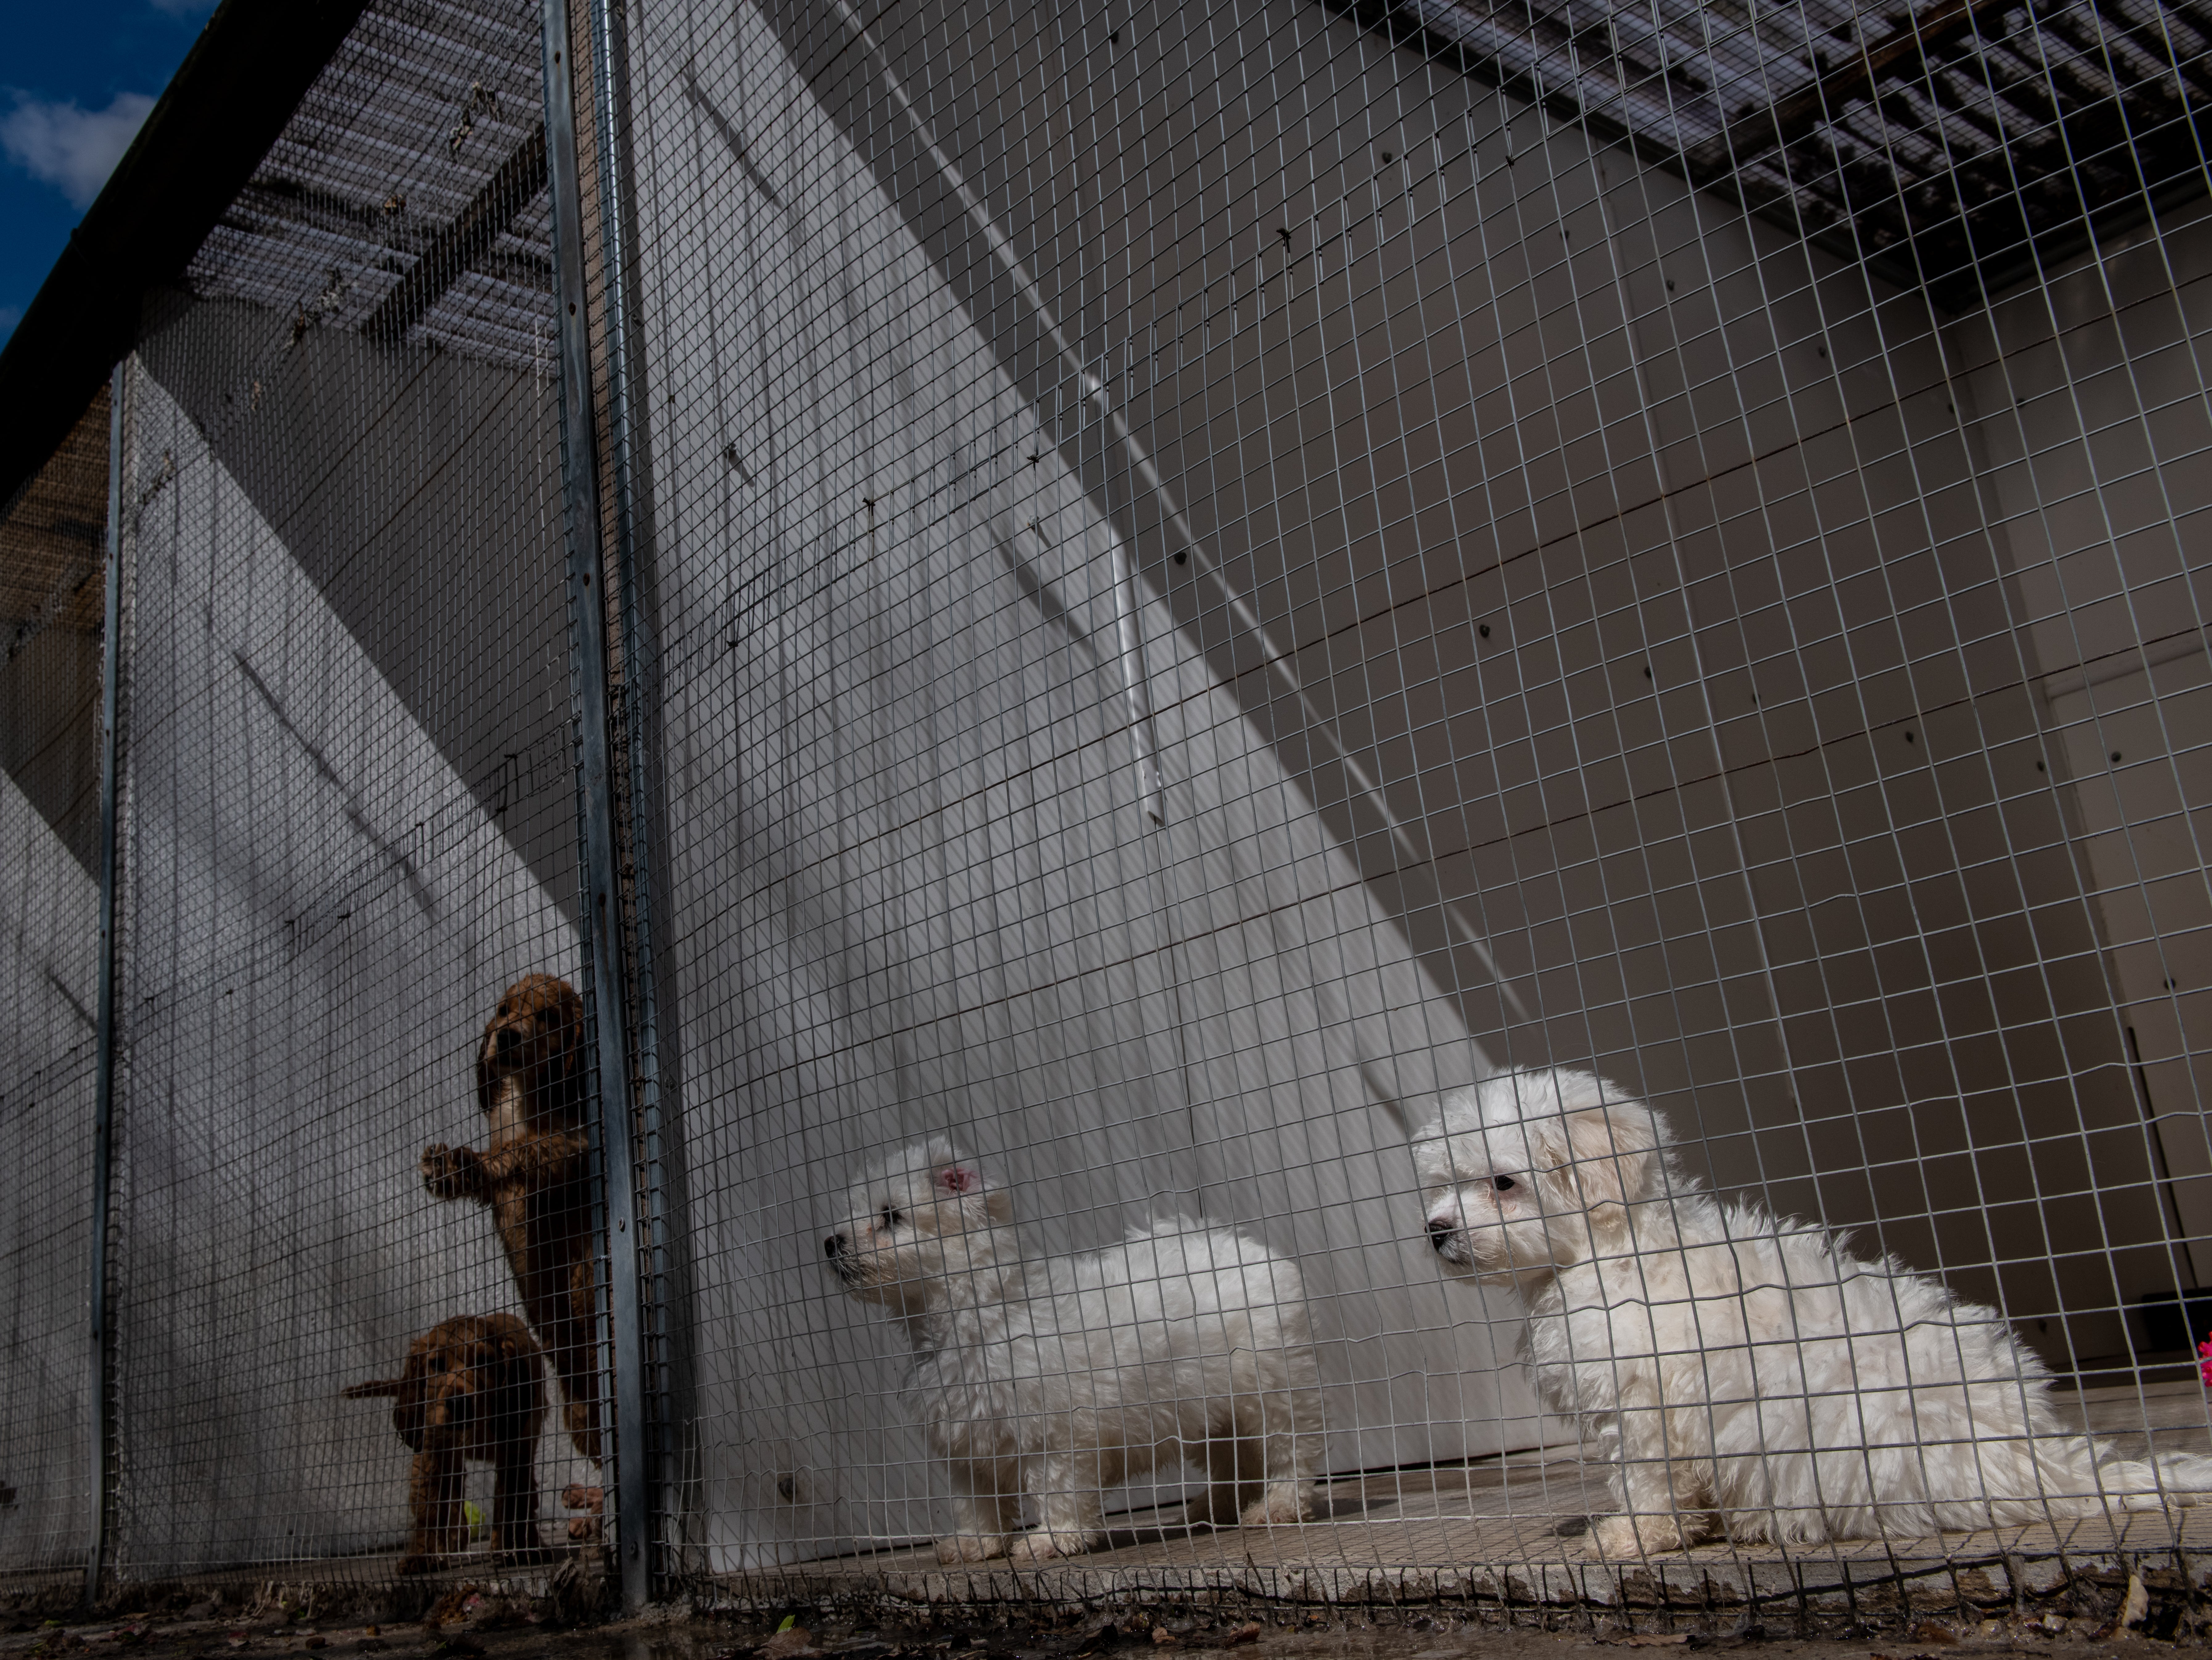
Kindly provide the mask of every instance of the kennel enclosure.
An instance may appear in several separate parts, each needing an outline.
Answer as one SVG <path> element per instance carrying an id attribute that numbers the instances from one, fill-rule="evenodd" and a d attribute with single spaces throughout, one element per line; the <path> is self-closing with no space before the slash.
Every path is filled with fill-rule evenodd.
<path id="1" fill-rule="evenodd" d="M 423 1192 L 421 1150 L 483 1137 L 472 1076 L 501 988 L 532 970 L 572 980 L 588 1007 L 606 1467 L 546 1436 L 540 1486 L 599 1487 L 627 1595 L 888 1573 L 944 1525 L 945 1487 L 900 1389 L 903 1341 L 823 1271 L 820 1240 L 869 1158 L 941 1131 L 1003 1174 L 1038 1250 L 1094 1250 L 1178 1211 L 1246 1228 L 1300 1264 L 1317 1342 L 1333 1517 L 1260 1547 L 1271 1564 L 1459 1572 L 1475 1522 L 1500 1562 L 1563 1560 L 1598 1467 L 1527 1388 L 1514 1298 L 1443 1277 L 1425 1238 L 1406 1139 L 1440 1091 L 1510 1066 L 1589 1066 L 1663 1110 L 1711 1183 L 1841 1229 L 2002 1313 L 2096 1426 L 2185 1447 L 2207 1427 L 2191 1354 L 2212 1304 L 2207 1034 L 2206 295 L 2206 14 L 2184 4 L 1320 5 L 613 4 L 371 0 L 260 89 L 268 126 L 168 268 L 48 290 L 0 362 L 17 404 L 5 549 L 10 1121 L 23 1152 L 9 1198 L 0 1568 L 122 1587 L 270 1566 L 379 1582 L 406 1529 L 404 1455 L 381 1415 L 339 1396 L 445 1316 L 520 1306 L 485 1213 Z M 1235 1574 L 1244 1544 L 1152 1536 L 1174 1482 L 1116 1496 L 1126 1532 L 1096 1570 Z M 164 107 L 205 109 L 264 15 L 228 0 Z M 128 161 L 87 228 L 127 224 L 153 152 Z"/>

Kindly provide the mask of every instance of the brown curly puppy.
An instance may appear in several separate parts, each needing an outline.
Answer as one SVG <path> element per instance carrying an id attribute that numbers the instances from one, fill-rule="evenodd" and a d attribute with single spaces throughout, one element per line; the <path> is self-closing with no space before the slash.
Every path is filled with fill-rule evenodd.
<path id="1" fill-rule="evenodd" d="M 523 1322 L 510 1314 L 450 1318 L 413 1341 L 400 1377 L 356 1383 L 341 1391 L 346 1398 L 393 1396 L 392 1426 L 414 1455 L 410 1481 L 410 1534 L 400 1574 L 425 1573 L 465 1549 L 468 1537 L 463 1499 L 466 1459 L 493 1463 L 495 1472 L 493 1523 L 496 1549 L 527 1553 L 539 1549 L 535 1450 L 547 1412 L 543 1356 Z"/>
<path id="2" fill-rule="evenodd" d="M 596 1463 L 601 1457 L 595 1342 L 594 1262 L 585 1117 L 586 1084 L 582 1000 L 571 986 L 552 976 L 532 973 L 507 989 L 484 1032 L 477 1065 L 477 1101 L 489 1124 L 483 1150 L 436 1144 L 425 1147 L 419 1164 L 427 1190 L 441 1199 L 471 1199 L 489 1205 L 530 1323 L 552 1365 L 564 1399 L 565 1426 L 578 1452 Z"/>

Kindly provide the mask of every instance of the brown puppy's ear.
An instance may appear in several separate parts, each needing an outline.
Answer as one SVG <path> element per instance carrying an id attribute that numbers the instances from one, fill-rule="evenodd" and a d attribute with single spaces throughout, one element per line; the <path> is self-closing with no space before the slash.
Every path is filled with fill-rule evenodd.
<path id="1" fill-rule="evenodd" d="M 429 1377 L 422 1369 L 412 1366 L 410 1356 L 410 1374 L 402 1379 L 391 1414 L 394 1431 L 411 1450 L 421 1451 L 426 1424 Z"/>
<path id="2" fill-rule="evenodd" d="M 492 1016 L 485 1024 L 480 1037 L 475 1067 L 477 1093 L 480 1111 L 489 1116 L 495 1106 L 495 1089 L 491 1070 L 491 1059 L 495 1052 L 496 1030 L 504 1015 L 507 1000 L 512 991 L 502 994 Z"/>
<path id="3" fill-rule="evenodd" d="M 533 1358 L 538 1351 L 538 1346 L 519 1321 L 501 1320 L 492 1324 L 491 1335 L 497 1358 L 502 1363 L 525 1361 Z"/>

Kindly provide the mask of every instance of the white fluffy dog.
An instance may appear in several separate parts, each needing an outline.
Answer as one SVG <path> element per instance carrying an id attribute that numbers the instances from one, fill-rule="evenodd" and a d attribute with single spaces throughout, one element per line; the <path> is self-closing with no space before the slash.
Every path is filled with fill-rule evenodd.
<path id="1" fill-rule="evenodd" d="M 1241 1234 L 1180 1219 L 1133 1230 L 1118 1245 L 1092 1256 L 1024 1259 L 1007 1194 L 947 1140 L 939 1137 L 878 1164 L 850 1190 L 848 1219 L 824 1243 L 829 1262 L 853 1295 L 883 1304 L 904 1323 L 916 1355 L 912 1381 L 935 1450 L 951 1461 L 959 1531 L 936 1544 L 940 1561 L 975 1560 L 1005 1554 L 1019 1564 L 1083 1552 L 1103 1541 L 1103 1489 L 1150 1470 L 1170 1474 L 1185 1458 L 1207 1469 L 1212 1485 L 1188 1517 L 1220 1525 L 1299 1523 L 1311 1513 L 1321 1405 L 1300 1276 L 1293 1264 Z M 1023 1495 L 1035 1499 L 1041 1526 L 1019 1533 Z"/>
<path id="2" fill-rule="evenodd" d="M 1448 1264 L 1486 1283 L 1516 1286 L 1529 1314 L 1525 1353 L 1544 1403 L 1577 1420 L 1613 1458 L 1617 1514 L 1595 1524 L 1594 1544 L 1611 1557 L 1683 1548 L 1721 1528 L 1735 1540 L 1807 1542 L 1999 1526 L 2193 1502 L 2212 1485 L 2212 1460 L 2176 1454 L 2149 1462 L 2110 1459 L 2057 1418 L 2045 1369 L 1990 1310 L 1965 1303 L 1893 1261 L 1863 1262 L 1822 1229 L 1777 1219 L 1753 1203 L 1720 1203 L 1680 1166 L 1655 1112 L 1589 1073 L 1537 1069 L 1498 1075 L 1451 1095 L 1414 1143 L 1431 1243 Z"/>

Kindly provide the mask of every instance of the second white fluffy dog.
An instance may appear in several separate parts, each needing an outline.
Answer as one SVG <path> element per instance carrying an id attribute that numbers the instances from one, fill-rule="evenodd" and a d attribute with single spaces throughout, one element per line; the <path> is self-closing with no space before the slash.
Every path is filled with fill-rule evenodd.
<path id="1" fill-rule="evenodd" d="M 1893 1261 L 1863 1262 L 1822 1229 L 1778 1220 L 1752 1203 L 1722 1204 L 1680 1168 L 1656 1114 L 1589 1073 L 1540 1069 L 1498 1075 L 1452 1096 L 1414 1141 L 1431 1243 L 1460 1273 L 1518 1289 L 1529 1315 L 1527 1354 L 1546 1406 L 1577 1419 L 1611 1452 L 1620 1514 L 1595 1524 L 1595 1544 L 1612 1557 L 1680 1548 L 1721 1527 L 1735 1540 L 1808 1542 L 2000 1526 L 2203 1501 L 2212 1461 L 2177 1454 L 2150 1462 L 2109 1458 L 2057 1418 L 2045 1369 L 1992 1310 L 1964 1302 Z"/>
<path id="2" fill-rule="evenodd" d="M 1251 1237 L 1181 1219 L 1132 1230 L 1121 1243 L 1095 1255 L 1030 1259 L 1021 1252 L 1008 1194 L 942 1137 L 878 1164 L 850 1191 L 847 1221 L 824 1242 L 828 1260 L 853 1295 L 882 1304 L 903 1321 L 917 1355 L 910 1390 L 921 1402 L 933 1450 L 951 1462 L 959 1530 L 936 1546 L 944 1562 L 997 1557 L 1028 1563 L 1086 1551 L 1103 1541 L 1103 1490 L 1151 1470 L 1170 1475 L 1186 1459 L 1209 1470 L 1211 1486 L 1188 1517 L 1220 1524 L 1296 1523 L 1311 1515 L 1321 1405 L 1300 1276 L 1295 1266 Z M 1036 1502 L 1040 1526 L 1018 1532 L 1023 1497 Z"/>

